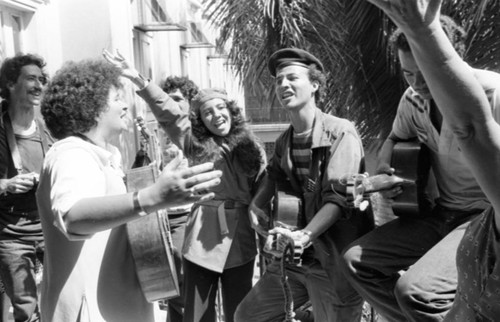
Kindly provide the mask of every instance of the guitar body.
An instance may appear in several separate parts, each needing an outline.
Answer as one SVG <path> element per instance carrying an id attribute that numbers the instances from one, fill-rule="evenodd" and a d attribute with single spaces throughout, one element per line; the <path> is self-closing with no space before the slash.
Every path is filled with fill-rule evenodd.
<path id="1" fill-rule="evenodd" d="M 137 275 L 143 292 L 146 298 L 149 302 L 176 297 L 180 295 L 177 275 L 174 262 L 172 245 L 169 228 L 168 219 L 166 211 L 159 211 L 127 223 L 127 232 L 130 245 L 135 264 Z M 129 170 L 126 175 L 127 187 L 128 191 L 136 191 L 153 183 L 156 179 L 158 175 L 158 170 L 156 164 L 146 166 Z"/>
<path id="2" fill-rule="evenodd" d="M 396 216 L 403 217 L 423 217 L 429 215 L 434 203 L 434 195 L 437 190 L 434 185 L 434 181 L 429 181 L 431 164 L 430 161 L 430 154 L 427 147 L 417 141 L 399 142 L 394 146 L 391 162 L 391 166 L 396 170 L 394 174 L 404 179 L 415 181 L 415 184 L 405 185 L 401 194 L 394 198 L 393 211 Z"/>
<path id="3" fill-rule="evenodd" d="M 275 227 L 283 227 L 293 231 L 298 229 L 299 225 L 299 218 L 301 218 L 303 213 L 303 203 L 301 194 L 294 191 L 289 183 L 276 183 L 276 189 L 272 207 L 272 222 Z"/>

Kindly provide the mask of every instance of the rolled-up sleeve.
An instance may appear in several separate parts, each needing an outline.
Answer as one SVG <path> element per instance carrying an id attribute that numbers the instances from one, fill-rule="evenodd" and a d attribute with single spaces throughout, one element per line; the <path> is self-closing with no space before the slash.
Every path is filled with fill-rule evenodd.
<path id="1" fill-rule="evenodd" d="M 406 96 L 410 94 L 406 94 L 402 96 L 398 107 L 396 116 L 393 122 L 392 128 L 392 132 L 399 138 L 404 139 L 409 139 L 417 137 L 417 132 L 415 128 L 414 122 L 412 119 L 412 110 L 417 108 L 412 106 L 410 102 L 410 98 Z"/>
<path id="2" fill-rule="evenodd" d="M 347 186 L 341 180 L 347 176 L 359 173 L 361 163 L 363 156 L 363 148 L 359 137 L 354 129 L 344 131 L 337 137 L 336 141 L 332 147 L 330 158 L 327 165 L 326 174 L 323 178 L 322 185 L 322 197 L 323 205 L 327 203 L 333 203 L 343 208 L 347 208 Z"/>
<path id="3" fill-rule="evenodd" d="M 190 140 L 191 127 L 191 123 L 189 119 L 189 113 L 184 109 L 176 102 L 167 95 L 163 90 L 153 83 L 151 82 L 144 88 L 137 92 L 139 96 L 143 98 L 148 105 L 157 120 L 159 124 L 165 131 L 174 144 L 185 151 L 189 143 L 186 141 Z"/>

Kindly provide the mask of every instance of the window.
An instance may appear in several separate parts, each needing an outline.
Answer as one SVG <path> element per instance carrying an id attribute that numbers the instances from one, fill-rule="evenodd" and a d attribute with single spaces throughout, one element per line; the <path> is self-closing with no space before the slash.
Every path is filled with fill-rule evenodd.
<path id="1" fill-rule="evenodd" d="M 6 57 L 12 56 L 19 52 L 23 50 L 22 38 L 23 24 L 22 13 L 18 11 L 5 6 L 0 6 L 0 20 L 1 24 L 0 41 L 0 59 L 2 60 Z"/>

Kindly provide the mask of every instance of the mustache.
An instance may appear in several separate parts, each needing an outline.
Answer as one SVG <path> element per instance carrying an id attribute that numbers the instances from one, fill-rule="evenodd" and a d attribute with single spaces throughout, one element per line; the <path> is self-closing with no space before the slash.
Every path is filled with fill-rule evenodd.
<path id="1" fill-rule="evenodd" d="M 38 95 L 42 93 L 42 90 L 40 89 L 35 89 L 33 90 L 32 90 L 27 93 L 32 94 Z"/>

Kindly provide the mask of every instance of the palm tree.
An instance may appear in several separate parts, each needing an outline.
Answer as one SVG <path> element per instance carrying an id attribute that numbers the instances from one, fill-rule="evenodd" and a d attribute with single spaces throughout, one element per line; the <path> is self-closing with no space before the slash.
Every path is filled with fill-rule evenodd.
<path id="1" fill-rule="evenodd" d="M 385 137 L 390 129 L 399 99 L 406 86 L 402 78 L 395 56 L 387 47 L 388 36 L 394 26 L 379 10 L 365 1 L 335 0 L 205 0 L 206 12 L 209 20 L 221 29 L 216 45 L 222 50 L 226 46 L 230 58 L 247 89 L 252 90 L 263 99 L 259 104 L 273 111 L 273 86 L 265 64 L 273 51 L 285 47 L 300 47 L 312 52 L 324 63 L 329 78 L 322 107 L 325 111 L 353 120 L 363 138 Z M 466 59 L 474 67 L 498 70 L 500 59 L 500 1 L 490 0 L 444 0 L 443 12 L 460 21 L 468 32 Z"/>

